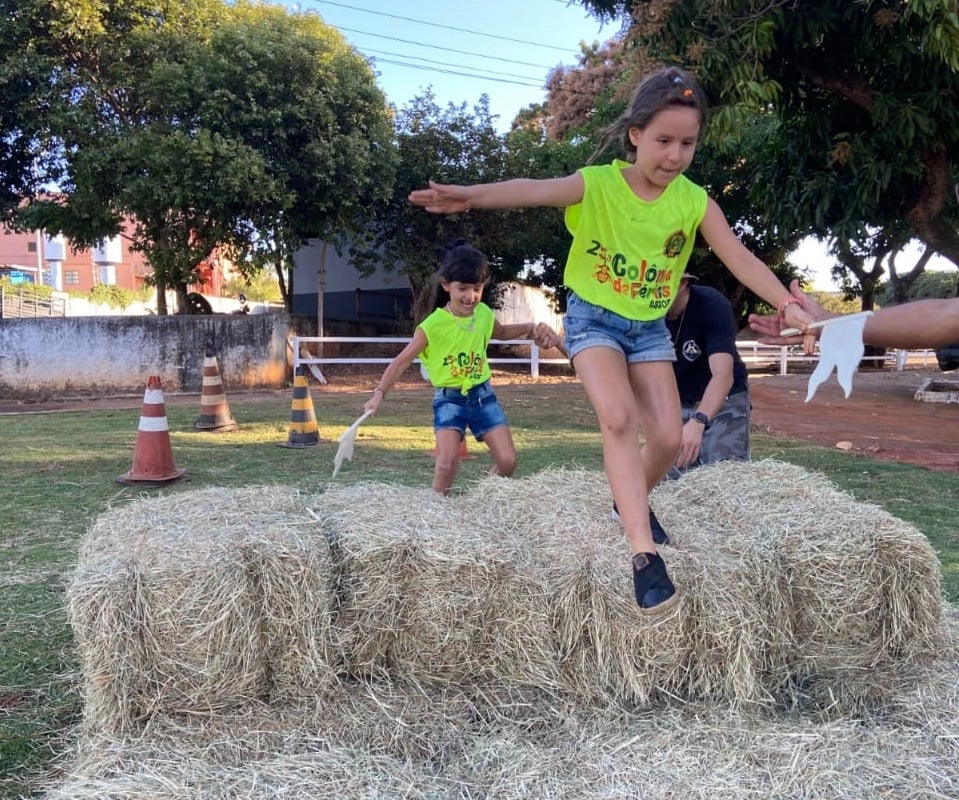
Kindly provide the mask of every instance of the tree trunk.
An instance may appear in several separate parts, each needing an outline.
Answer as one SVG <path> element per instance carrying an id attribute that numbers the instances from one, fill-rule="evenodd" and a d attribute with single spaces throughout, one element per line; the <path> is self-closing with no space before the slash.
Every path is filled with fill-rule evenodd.
<path id="1" fill-rule="evenodd" d="M 941 220 L 941 216 L 951 184 L 950 164 L 945 148 L 941 147 L 924 155 L 922 159 L 923 171 L 916 200 L 907 211 L 907 217 L 921 240 L 930 248 L 959 267 L 959 233 Z"/>
<path id="2" fill-rule="evenodd" d="M 180 281 L 177 281 L 174 285 L 177 301 L 177 314 L 189 314 L 191 311 L 187 296 L 188 295 L 187 284 Z"/>

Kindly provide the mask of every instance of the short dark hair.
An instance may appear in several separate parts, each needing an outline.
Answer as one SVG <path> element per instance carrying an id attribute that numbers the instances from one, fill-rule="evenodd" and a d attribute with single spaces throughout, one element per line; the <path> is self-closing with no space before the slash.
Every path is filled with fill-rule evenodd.
<path id="1" fill-rule="evenodd" d="M 442 250 L 441 264 L 436 274 L 436 278 L 468 284 L 487 283 L 491 276 L 488 260 L 483 253 L 462 239 L 458 239 Z"/>

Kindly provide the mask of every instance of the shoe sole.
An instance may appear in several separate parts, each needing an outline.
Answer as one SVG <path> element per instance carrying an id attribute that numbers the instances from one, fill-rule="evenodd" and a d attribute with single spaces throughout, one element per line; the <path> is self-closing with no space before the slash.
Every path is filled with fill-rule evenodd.
<path id="1" fill-rule="evenodd" d="M 641 615 L 649 617 L 656 616 L 667 611 L 677 604 L 679 597 L 679 592 L 674 590 L 674 594 L 666 600 L 650 608 L 647 608 L 637 605 L 637 607 Z"/>

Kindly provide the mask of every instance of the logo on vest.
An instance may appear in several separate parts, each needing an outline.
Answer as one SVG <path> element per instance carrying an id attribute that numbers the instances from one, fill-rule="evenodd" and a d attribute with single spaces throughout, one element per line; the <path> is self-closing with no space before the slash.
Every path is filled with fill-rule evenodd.
<path id="1" fill-rule="evenodd" d="M 663 253 L 666 258 L 675 258 L 680 255 L 687 242 L 687 237 L 684 231 L 680 229 L 671 234 L 666 240 L 663 247 Z"/>

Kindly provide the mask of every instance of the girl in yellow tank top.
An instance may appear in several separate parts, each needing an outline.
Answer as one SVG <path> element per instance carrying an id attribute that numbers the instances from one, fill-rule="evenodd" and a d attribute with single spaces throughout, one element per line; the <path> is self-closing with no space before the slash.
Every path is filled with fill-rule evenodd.
<path id="1" fill-rule="evenodd" d="M 706 98 L 693 77 L 678 68 L 665 68 L 650 75 L 638 85 L 625 114 L 607 131 L 607 140 L 620 136 L 628 159 L 603 166 L 588 166 L 568 176 L 549 179 L 519 179 L 467 186 L 437 184 L 412 192 L 409 201 L 433 213 L 456 213 L 468 210 L 548 206 L 566 208 L 565 221 L 572 238 L 563 281 L 569 290 L 565 328 L 565 348 L 599 419 L 607 479 L 631 549 L 635 600 L 643 613 L 660 613 L 674 604 L 678 595 L 654 540 L 669 541 L 648 505 L 648 490 L 661 481 L 676 460 L 681 444 L 681 406 L 671 365 L 676 356 L 663 319 L 674 297 L 698 232 L 739 281 L 779 310 L 787 325 L 804 329 L 812 320 L 772 272 L 737 239 L 716 202 L 682 175 L 692 161 L 705 116 Z M 804 343 L 811 353 L 815 337 L 809 335 Z"/>

